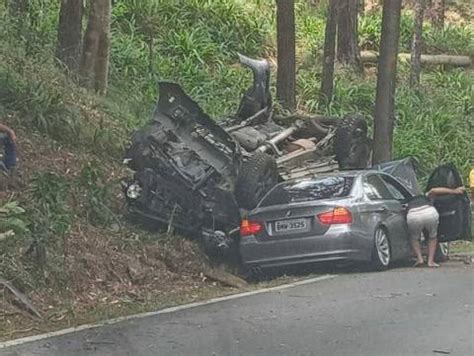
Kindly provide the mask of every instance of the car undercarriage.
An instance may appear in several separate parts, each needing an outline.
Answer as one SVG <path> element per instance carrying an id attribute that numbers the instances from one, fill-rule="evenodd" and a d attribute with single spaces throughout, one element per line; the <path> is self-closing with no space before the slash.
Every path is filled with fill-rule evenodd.
<path id="1" fill-rule="evenodd" d="M 367 136 L 367 122 L 360 114 L 348 115 L 341 119 L 329 117 L 308 117 L 295 116 L 275 118 L 270 91 L 270 68 L 267 60 L 256 60 L 239 55 L 242 64 L 252 69 L 254 76 L 252 86 L 244 93 L 236 114 L 217 121 L 210 118 L 183 90 L 177 83 L 159 82 L 159 99 L 151 122 L 134 134 L 131 145 L 126 154 L 126 162 L 133 171 L 133 177 L 124 183 L 124 191 L 130 213 L 157 223 L 164 228 L 199 237 L 220 248 L 227 247 L 237 234 L 240 217 L 248 210 L 253 209 L 265 194 L 281 180 L 299 179 L 341 169 L 362 169 L 367 167 L 370 156 L 370 140 Z M 277 121 L 291 124 L 281 125 Z"/>

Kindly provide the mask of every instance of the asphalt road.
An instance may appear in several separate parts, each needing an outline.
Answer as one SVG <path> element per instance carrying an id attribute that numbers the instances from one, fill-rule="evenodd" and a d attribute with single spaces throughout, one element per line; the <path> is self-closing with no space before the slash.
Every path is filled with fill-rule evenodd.
<path id="1" fill-rule="evenodd" d="M 135 355 L 335 355 L 474 355 L 474 280 L 473 267 L 460 262 L 449 262 L 438 269 L 416 268 L 397 268 L 383 273 L 342 273 L 335 278 L 293 288 L 256 295 L 140 319 L 130 320 L 117 324 L 56 337 L 1 350 L 0 355 Z"/>

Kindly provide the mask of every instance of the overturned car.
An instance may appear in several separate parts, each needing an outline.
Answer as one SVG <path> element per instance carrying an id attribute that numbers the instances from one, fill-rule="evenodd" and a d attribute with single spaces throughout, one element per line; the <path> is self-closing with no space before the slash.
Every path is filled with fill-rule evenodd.
<path id="1" fill-rule="evenodd" d="M 134 177 L 123 185 L 130 213 L 185 233 L 201 236 L 225 247 L 229 238 L 237 233 L 242 211 L 253 209 L 265 194 L 280 181 L 302 178 L 340 169 L 362 169 L 367 167 L 370 155 L 370 141 L 367 136 L 367 122 L 359 115 L 350 115 L 342 119 L 323 117 L 315 117 L 305 120 L 293 117 L 284 118 L 290 125 L 285 127 L 278 124 L 274 118 L 270 88 L 270 69 L 267 61 L 250 59 L 239 54 L 241 63 L 252 69 L 254 75 L 253 84 L 244 94 L 236 114 L 214 122 L 176 83 L 159 82 L 159 99 L 151 122 L 134 134 L 131 145 L 126 154 L 126 162 L 134 172 Z"/>

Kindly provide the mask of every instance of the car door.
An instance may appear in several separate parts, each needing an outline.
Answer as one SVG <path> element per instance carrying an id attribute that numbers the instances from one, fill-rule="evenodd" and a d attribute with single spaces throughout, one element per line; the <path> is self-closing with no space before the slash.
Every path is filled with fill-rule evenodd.
<path id="1" fill-rule="evenodd" d="M 471 220 L 470 201 L 467 192 L 463 194 L 447 194 L 434 197 L 434 205 L 438 212 L 440 217 L 438 231 L 438 240 L 441 242 L 446 242 L 464 239 L 467 240 L 472 240 L 471 229 Z M 436 168 L 428 179 L 426 190 L 428 191 L 433 188 L 439 187 L 452 188 L 463 186 L 461 177 L 453 164 L 446 164 Z"/>
<path id="2" fill-rule="evenodd" d="M 376 219 L 387 228 L 391 246 L 393 259 L 405 257 L 406 240 L 407 232 L 404 208 L 402 202 L 398 201 L 384 182 L 381 174 L 374 173 L 365 177 L 363 184 L 364 188 L 364 192 L 369 201 L 369 212 L 376 215 Z"/>
<path id="3" fill-rule="evenodd" d="M 381 177 L 384 182 L 389 190 L 396 200 L 400 202 L 402 209 L 402 215 L 404 219 L 401 227 L 404 231 L 404 237 L 402 238 L 401 245 L 402 254 L 409 256 L 411 255 L 411 248 L 409 238 L 408 227 L 406 222 L 407 208 L 407 203 L 408 199 L 412 198 L 413 194 L 409 192 L 407 188 L 406 188 L 395 179 L 391 176 L 383 174 Z"/>

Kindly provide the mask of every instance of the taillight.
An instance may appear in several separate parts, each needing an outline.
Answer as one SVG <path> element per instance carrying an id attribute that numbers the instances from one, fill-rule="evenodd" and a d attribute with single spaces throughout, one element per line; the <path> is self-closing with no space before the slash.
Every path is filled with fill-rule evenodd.
<path id="1" fill-rule="evenodd" d="M 259 222 L 245 219 L 241 221 L 240 228 L 240 234 L 242 237 L 251 235 L 255 235 L 262 231 L 263 227 L 263 225 Z"/>
<path id="2" fill-rule="evenodd" d="M 352 215 L 350 211 L 346 208 L 340 207 L 336 208 L 335 208 L 331 211 L 319 214 L 317 216 L 322 225 L 344 224 L 348 224 L 352 223 Z"/>

